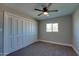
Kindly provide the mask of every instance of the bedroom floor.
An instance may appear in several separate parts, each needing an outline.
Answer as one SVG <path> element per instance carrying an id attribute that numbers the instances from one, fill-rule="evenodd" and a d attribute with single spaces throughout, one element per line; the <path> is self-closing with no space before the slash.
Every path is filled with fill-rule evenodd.
<path id="1" fill-rule="evenodd" d="M 77 55 L 74 50 L 70 47 L 61 45 L 53 44 L 42 42 L 37 42 L 35 43 L 34 43 L 24 48 L 14 52 L 8 55 L 9 56 L 77 56 Z"/>

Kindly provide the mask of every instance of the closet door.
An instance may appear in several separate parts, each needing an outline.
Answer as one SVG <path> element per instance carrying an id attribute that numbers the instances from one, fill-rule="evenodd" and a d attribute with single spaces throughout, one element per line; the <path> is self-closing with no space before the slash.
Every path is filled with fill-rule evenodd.
<path id="1" fill-rule="evenodd" d="M 23 47 L 27 46 L 26 45 L 26 27 L 25 29 L 26 25 L 26 22 L 24 18 L 23 23 Z"/>
<path id="2" fill-rule="evenodd" d="M 34 41 L 34 32 L 32 31 L 34 31 L 33 27 L 34 29 L 34 24 L 32 20 L 31 23 L 31 31 L 32 35 L 31 33 L 32 41 Z"/>
<path id="3" fill-rule="evenodd" d="M 29 30 L 29 22 L 27 18 L 25 21 L 25 44 L 26 46 L 30 44 L 29 41 L 30 41 L 29 38 L 29 33 L 30 35 Z"/>
<path id="4" fill-rule="evenodd" d="M 24 47 L 27 46 L 33 42 L 31 42 L 32 40 L 31 33 L 32 35 L 31 30 L 31 23 L 28 19 L 24 19 L 26 20 L 23 20 L 23 45 Z"/>
<path id="5" fill-rule="evenodd" d="M 27 25 L 27 40 L 28 44 L 31 44 L 31 23 L 29 19 L 28 18 Z"/>
<path id="6" fill-rule="evenodd" d="M 36 41 L 37 39 L 37 34 L 38 36 L 37 31 L 37 24 L 33 19 L 32 24 L 32 35 L 33 41 Z"/>
<path id="7" fill-rule="evenodd" d="M 17 50 L 23 47 L 27 46 L 32 43 L 36 41 L 37 39 L 37 23 L 33 20 L 28 19 L 18 16 L 15 15 L 10 13 L 5 12 L 4 15 L 4 54 L 8 54 Z"/>
<path id="8" fill-rule="evenodd" d="M 30 21 L 30 38 L 31 44 L 34 40 L 33 39 L 33 33 L 32 30 L 33 32 L 32 26 L 33 28 L 33 23 L 31 19 Z"/>
<path id="9" fill-rule="evenodd" d="M 30 25 L 31 23 L 30 27 L 30 31 L 31 33 L 30 37 L 31 35 L 31 42 L 35 42 L 37 39 L 37 25 L 35 21 L 36 20 L 31 20 Z"/>
<path id="10" fill-rule="evenodd" d="M 28 38 L 29 34 L 29 31 L 28 33 L 29 28 L 27 19 L 24 19 L 23 22 L 23 45 L 24 47 L 28 45 L 29 45 L 29 38 L 28 40 L 29 36 Z"/>
<path id="11" fill-rule="evenodd" d="M 5 12 L 4 15 L 4 53 L 5 55 L 12 52 L 12 18 L 10 14 L 9 16 L 9 14 Z"/>
<path id="12" fill-rule="evenodd" d="M 17 41 L 18 45 L 18 49 L 22 48 L 23 44 L 23 20 L 20 16 L 18 19 L 18 43 Z"/>
<path id="13" fill-rule="evenodd" d="M 37 40 L 38 38 L 38 33 L 37 35 L 38 31 L 38 26 L 37 28 L 38 25 L 36 21 L 34 21 L 34 26 L 33 30 L 34 34 L 34 39 Z"/>
<path id="14" fill-rule="evenodd" d="M 12 37 L 12 50 L 15 51 L 18 49 L 18 43 L 17 45 L 18 39 L 18 18 L 16 16 L 12 16 L 12 34 L 13 32 Z"/>

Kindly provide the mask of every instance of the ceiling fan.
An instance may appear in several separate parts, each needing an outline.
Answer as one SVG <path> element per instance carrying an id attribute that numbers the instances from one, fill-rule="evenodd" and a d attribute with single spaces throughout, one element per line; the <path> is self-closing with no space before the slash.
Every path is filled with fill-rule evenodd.
<path id="1" fill-rule="evenodd" d="M 48 9 L 52 4 L 53 3 L 49 3 L 48 6 L 43 6 L 43 9 L 42 10 L 35 8 L 34 10 L 42 12 L 43 13 L 38 14 L 38 16 L 42 15 L 42 14 L 46 16 L 48 16 L 48 13 L 51 12 L 58 12 L 58 10 L 48 10 Z"/>

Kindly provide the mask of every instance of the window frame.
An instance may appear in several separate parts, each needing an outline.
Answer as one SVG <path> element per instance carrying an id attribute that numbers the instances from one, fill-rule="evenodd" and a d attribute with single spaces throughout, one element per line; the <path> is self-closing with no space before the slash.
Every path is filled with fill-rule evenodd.
<path id="1" fill-rule="evenodd" d="M 59 32 L 59 23 L 46 23 L 46 32 Z M 50 25 L 50 30 L 48 30 L 48 25 Z M 56 29 L 56 30 L 55 31 L 55 29 Z"/>

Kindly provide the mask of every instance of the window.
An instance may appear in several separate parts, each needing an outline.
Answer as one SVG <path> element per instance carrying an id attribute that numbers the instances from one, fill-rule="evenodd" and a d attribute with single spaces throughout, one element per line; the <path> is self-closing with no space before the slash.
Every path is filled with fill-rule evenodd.
<path id="1" fill-rule="evenodd" d="M 48 23 L 50 24 L 46 24 L 46 32 L 52 32 L 52 23 Z"/>
<path id="2" fill-rule="evenodd" d="M 58 32 L 58 23 L 49 23 L 47 24 L 46 25 L 46 32 Z"/>
<path id="3" fill-rule="evenodd" d="M 53 32 L 58 32 L 58 23 L 54 23 L 53 26 Z"/>

